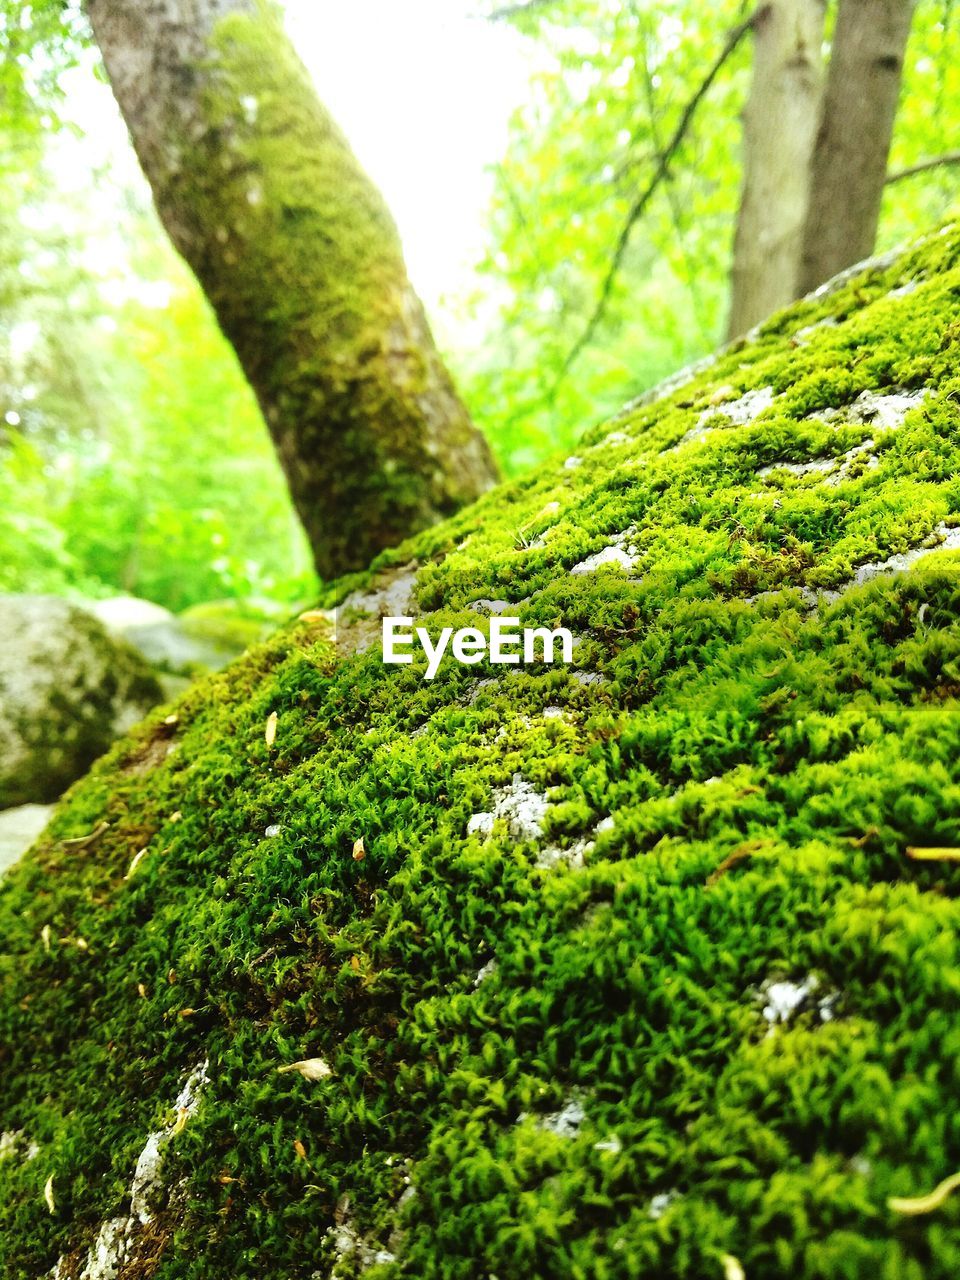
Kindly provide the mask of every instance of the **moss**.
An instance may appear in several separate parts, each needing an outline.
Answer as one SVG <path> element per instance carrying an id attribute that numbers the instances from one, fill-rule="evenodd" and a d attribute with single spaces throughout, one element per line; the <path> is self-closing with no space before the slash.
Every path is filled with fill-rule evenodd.
<path id="1" fill-rule="evenodd" d="M 887 1197 L 923 1194 L 960 1166 L 960 1123 L 956 1116 L 960 974 L 956 863 L 913 860 L 908 848 L 960 846 L 960 560 L 944 546 L 960 523 L 960 394 L 952 335 L 960 322 L 960 230 L 951 226 L 895 260 L 780 315 L 685 386 L 592 432 L 573 467 L 544 468 L 396 549 L 330 594 L 347 602 L 337 646 L 318 619 L 304 619 L 188 693 L 174 711 L 152 717 L 73 790 L 47 834 L 0 890 L 0 1126 L 39 1143 L 35 1160 L 0 1159 L 0 1271 L 19 1280 L 44 1274 L 60 1256 L 82 1259 L 101 1222 L 127 1213 L 131 1175 L 148 1133 L 168 1124 L 181 1081 L 206 1059 L 211 1083 L 170 1146 L 163 1178 L 178 1211 L 160 1205 L 118 1275 L 175 1280 L 366 1275 L 372 1279 L 722 1277 L 724 1254 L 736 1256 L 750 1278 L 949 1280 L 960 1268 L 960 1199 L 918 1219 L 893 1214 Z M 478 598 L 514 600 L 528 625 L 563 622 L 580 636 L 575 668 L 442 667 L 428 684 L 420 667 L 383 667 L 359 616 L 414 563 L 422 625 L 466 625 Z M 889 432 L 848 412 L 858 394 L 926 391 Z M 621 534 L 637 557 L 634 571 L 566 572 Z M 537 823 L 512 821 L 509 798 L 528 788 L 550 801 Z M 767 386 L 776 394 L 754 419 L 737 424 L 736 398 Z M 872 435 L 872 464 L 839 476 L 844 456 Z M 331 1070 L 314 1081 L 277 1068 L 315 1057 Z M 838 470 L 795 475 L 776 465 L 829 458 Z M 85 850 L 64 841 L 110 824 Z M 52 1174 L 56 1210 L 42 1204 Z"/>

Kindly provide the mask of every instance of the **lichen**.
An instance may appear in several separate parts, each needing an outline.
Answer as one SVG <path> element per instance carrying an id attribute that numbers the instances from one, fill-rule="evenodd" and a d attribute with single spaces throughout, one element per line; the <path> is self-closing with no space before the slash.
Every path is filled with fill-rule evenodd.
<path id="1" fill-rule="evenodd" d="M 717 1277 L 732 1256 L 751 1280 L 952 1279 L 960 1269 L 956 1204 L 906 1221 L 886 1201 L 920 1194 L 960 1167 L 955 1109 L 960 941 L 956 862 L 915 859 L 908 850 L 960 846 L 960 376 L 960 229 L 953 227 L 783 313 L 661 397 L 634 406 L 578 444 L 579 467 L 546 466 L 379 558 L 368 573 L 330 587 L 323 607 L 354 599 L 338 616 L 338 643 L 318 609 L 189 691 L 175 709 L 154 714 L 74 788 L 46 835 L 0 887 L 0 1132 L 30 1135 L 36 1159 L 0 1159 L 0 1273 L 18 1280 L 78 1271 L 104 1224 L 128 1215 L 130 1178 L 146 1135 L 169 1123 L 168 1102 L 198 1060 L 211 1063 L 204 1101 L 165 1150 L 150 1265 L 117 1280 L 336 1276 L 393 1279 Z M 413 565 L 416 614 L 428 626 L 489 626 L 488 602 L 517 604 L 526 625 L 565 625 L 582 638 L 572 666 L 542 664 L 515 671 L 450 663 L 425 683 L 422 662 L 385 668 L 376 647 L 350 645 L 350 630 L 375 625 L 381 586 Z M 831 485 L 775 467 L 843 455 L 874 433 L 877 462 Z M 830 417 L 862 397 L 923 392 L 894 430 Z M 750 422 L 712 416 L 708 435 L 669 452 L 706 412 L 769 386 L 774 396 Z M 631 571 L 568 572 L 630 529 Z M 819 985 L 774 1025 L 770 983 L 807 984 Z M 322 1056 L 331 1072 L 315 1080 L 279 1067 Z M 110 822 L 87 850 L 64 843 Z M 52 1175 L 56 1211 L 42 1201 Z"/>

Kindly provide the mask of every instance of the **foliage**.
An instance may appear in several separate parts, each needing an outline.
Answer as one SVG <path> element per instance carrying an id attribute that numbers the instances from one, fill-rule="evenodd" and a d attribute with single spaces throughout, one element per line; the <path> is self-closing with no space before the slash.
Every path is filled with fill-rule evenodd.
<path id="1" fill-rule="evenodd" d="M 925 1194 L 960 1166 L 956 1092 L 960 956 L 954 864 L 911 859 L 910 848 L 960 846 L 960 600 L 955 549 L 911 562 L 960 528 L 960 227 L 947 227 L 896 260 L 784 312 L 682 386 L 586 435 L 579 465 L 544 467 L 381 558 L 372 573 L 330 590 L 394 591 L 410 571 L 424 626 L 484 624 L 478 598 L 511 600 L 529 625 L 565 623 L 580 635 L 575 668 L 445 667 L 428 683 L 421 664 L 387 668 L 362 640 L 364 599 L 353 594 L 335 647 L 317 617 L 299 622 L 137 729 L 75 789 L 34 851 L 0 887 L 0 1130 L 0 1269 L 13 1280 L 80 1273 L 100 1226 L 130 1234 L 126 1273 L 176 1280 L 320 1275 L 419 1280 L 530 1276 L 541 1280 L 720 1277 L 730 1255 L 752 1280 L 952 1280 L 960 1266 L 960 1203 L 954 1195 L 925 1217 L 900 1218 L 889 1201 Z M 165 1164 L 150 1223 L 128 1220 L 131 1177 L 150 1131 L 162 1133 Z M 486 837 L 468 826 L 521 784 L 543 802 L 537 820 L 497 818 Z M 629 546 L 633 567 L 570 572 L 609 545 Z M 176 1091 L 204 1062 L 209 1084 L 177 1116 Z"/>
<path id="2" fill-rule="evenodd" d="M 589 321 L 627 214 L 726 35 L 749 9 L 735 0 L 707 6 L 676 0 L 651 6 L 635 0 L 556 0 L 515 19 L 528 36 L 536 39 L 547 68 L 539 75 L 533 100 L 516 114 L 509 151 L 499 168 L 484 298 L 498 304 L 498 319 L 479 355 L 463 365 L 469 399 L 511 471 L 528 465 L 553 443 L 569 447 L 591 414 L 611 410 L 673 370 L 713 348 L 722 335 L 728 292 L 727 280 L 740 184 L 737 122 L 746 98 L 750 53 L 748 38 L 727 61 L 697 112 L 663 183 L 638 224 L 596 336 L 567 375 L 564 361 Z M 960 25 L 951 1 L 918 5 L 893 149 L 892 168 L 953 150 L 960 122 Z M 885 249 L 941 219 L 957 197 L 960 167 L 944 167 L 890 186 L 884 210 L 879 246 Z"/>
<path id="3" fill-rule="evenodd" d="M 314 583 L 309 554 L 253 397 L 197 286 L 172 253 L 150 211 L 108 187 L 106 206 L 121 219 L 104 238 L 93 202 L 75 209 L 49 176 L 58 140 L 45 142 L 40 162 L 0 186 L 0 215 L 8 232 L 0 272 L 0 407 L 7 415 L 0 432 L 0 589 L 92 595 L 132 592 L 177 610 L 203 600 L 264 595 L 290 603 L 309 596 Z"/>

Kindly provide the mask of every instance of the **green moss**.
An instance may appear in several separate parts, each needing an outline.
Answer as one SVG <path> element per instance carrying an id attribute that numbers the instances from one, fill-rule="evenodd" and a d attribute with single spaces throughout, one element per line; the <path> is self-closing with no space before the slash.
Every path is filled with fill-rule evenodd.
<path id="1" fill-rule="evenodd" d="M 512 599 L 528 625 L 562 622 L 580 635 L 576 668 L 462 668 L 382 667 L 377 648 L 348 652 L 363 633 L 354 596 L 336 648 L 317 621 L 302 621 L 184 696 L 173 725 L 159 712 L 76 787 L 45 837 L 0 890 L 0 1129 L 21 1130 L 41 1147 L 35 1160 L 0 1159 L 0 1270 L 17 1280 L 44 1274 L 61 1255 L 74 1276 L 101 1222 L 124 1213 L 136 1158 L 192 1068 L 208 1059 L 210 1084 L 169 1150 L 163 1178 L 175 1201 L 138 1232 L 122 1275 L 174 1280 L 365 1275 L 375 1279 L 722 1277 L 725 1253 L 739 1258 L 749 1278 L 952 1280 L 960 1267 L 960 1198 L 919 1219 L 894 1215 L 887 1197 L 922 1194 L 960 1166 L 960 1121 L 956 1116 L 960 964 L 956 864 L 912 860 L 907 848 L 960 846 L 960 560 L 948 549 L 848 588 L 854 571 L 939 541 L 960 522 L 960 413 L 953 333 L 960 330 L 960 230 L 953 227 L 829 295 L 786 311 L 688 385 L 593 432 L 574 467 L 545 468 L 379 558 L 370 573 L 334 588 L 375 590 L 415 562 L 418 607 L 429 628 L 472 622 L 472 600 Z M 927 392 L 889 434 L 844 412 L 860 393 Z M 489 838 L 466 827 L 520 784 L 548 798 L 540 835 L 501 806 Z M 843 456 L 873 435 L 875 461 L 837 479 L 765 467 Z M 636 571 L 566 572 L 628 529 Z M 754 421 L 735 426 L 731 400 L 765 386 L 777 395 Z M 769 1023 L 778 980 L 808 993 L 784 1023 Z M 322 1056 L 333 1074 L 313 1082 L 277 1067 Z M 63 841 L 111 823 L 86 850 Z M 54 1175 L 55 1212 L 44 1209 L 43 1184 Z M 274 747 L 264 741 L 269 714 L 278 713 Z"/>

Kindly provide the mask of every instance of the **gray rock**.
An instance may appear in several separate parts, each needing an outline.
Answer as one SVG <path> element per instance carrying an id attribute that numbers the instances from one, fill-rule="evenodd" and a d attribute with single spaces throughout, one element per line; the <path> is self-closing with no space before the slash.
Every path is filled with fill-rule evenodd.
<path id="1" fill-rule="evenodd" d="M 77 606 L 56 597 L 12 595 L 0 597 L 0 808 L 54 800 L 104 752 L 116 736 L 126 731 L 163 697 L 159 684 L 141 657 L 126 644 L 110 637 L 97 618 Z"/>
<path id="2" fill-rule="evenodd" d="M 45 827 L 53 811 L 53 806 L 28 804 L 0 812 L 0 876 L 22 856 Z"/>
<path id="3" fill-rule="evenodd" d="M 184 676 L 207 670 L 219 670 L 241 653 L 246 646 L 215 634 L 204 634 L 187 619 L 178 617 L 163 607 L 135 597 L 123 596 L 92 602 L 86 608 L 99 619 L 110 634 L 125 641 L 139 652 L 152 667 L 169 674 Z"/>

